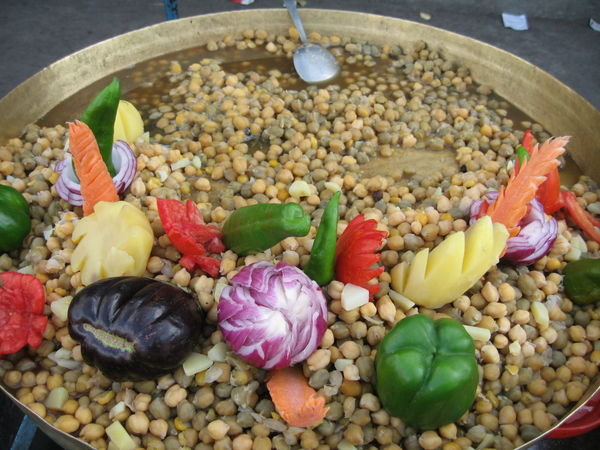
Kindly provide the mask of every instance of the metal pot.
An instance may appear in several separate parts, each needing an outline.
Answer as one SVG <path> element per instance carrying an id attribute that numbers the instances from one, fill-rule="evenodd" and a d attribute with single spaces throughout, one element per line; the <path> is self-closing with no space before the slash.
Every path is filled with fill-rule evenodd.
<path id="1" fill-rule="evenodd" d="M 313 9 L 303 9 L 303 18 L 309 31 L 314 28 L 322 33 L 347 36 L 377 44 L 399 44 L 403 46 L 419 40 L 427 42 L 430 47 L 442 50 L 448 59 L 470 68 L 473 78 L 478 82 L 492 87 L 497 93 L 543 126 L 554 135 L 573 135 L 569 148 L 570 154 L 583 173 L 600 181 L 600 112 L 578 94 L 539 68 L 516 56 L 492 46 L 464 36 L 429 26 L 400 19 L 362 13 Z M 204 45 L 211 40 L 219 40 L 228 35 L 238 35 L 244 29 L 262 29 L 276 33 L 283 33 L 290 27 L 286 10 L 264 10 L 256 9 L 199 16 L 162 23 L 115 37 L 77 52 L 47 67 L 17 87 L 0 101 L 0 115 L 2 122 L 0 141 L 19 135 L 25 126 L 50 113 L 56 118 L 55 123 L 76 117 L 90 98 L 94 84 L 116 73 L 120 74 L 125 92 L 136 87 L 140 80 L 131 78 L 132 66 L 148 60 L 175 52 Z M 87 449 L 92 447 L 48 424 L 19 402 L 0 383 L 0 388 L 51 437 L 65 449 Z M 557 428 L 573 414 L 588 399 L 600 390 L 600 379 L 598 375 L 580 402 L 553 429 Z M 534 441 L 530 441 L 524 447 L 531 445 Z"/>

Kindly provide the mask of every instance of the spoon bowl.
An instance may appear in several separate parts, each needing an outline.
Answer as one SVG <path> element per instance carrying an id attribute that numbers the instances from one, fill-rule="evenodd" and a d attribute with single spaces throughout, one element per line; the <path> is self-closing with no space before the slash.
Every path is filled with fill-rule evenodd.
<path id="1" fill-rule="evenodd" d="M 308 83 L 320 83 L 334 78 L 339 72 L 339 66 L 334 56 L 324 48 L 319 45 L 308 42 L 301 45 L 294 53 L 293 60 L 295 69 L 301 79 Z"/>
<path id="2" fill-rule="evenodd" d="M 293 60 L 295 69 L 300 78 L 307 83 L 319 83 L 327 81 L 335 77 L 340 71 L 339 65 L 332 53 L 320 45 L 308 41 L 300 18 L 296 8 L 296 0 L 285 0 L 284 3 L 300 36 L 302 44 L 294 53 Z"/>

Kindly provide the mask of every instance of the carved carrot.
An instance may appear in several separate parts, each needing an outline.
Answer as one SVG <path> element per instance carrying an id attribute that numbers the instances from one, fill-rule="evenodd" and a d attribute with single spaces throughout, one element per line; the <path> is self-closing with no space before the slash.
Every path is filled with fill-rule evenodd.
<path id="1" fill-rule="evenodd" d="M 538 188 L 546 179 L 546 176 L 559 165 L 558 157 L 566 151 L 564 147 L 568 142 L 570 137 L 559 137 L 554 139 L 550 139 L 542 144 L 533 146 L 529 160 L 524 160 L 518 171 L 514 171 L 506 187 L 501 189 L 497 199 L 487 210 L 486 214 L 490 216 L 493 222 L 503 224 L 509 231 L 512 236 L 516 236 L 519 231 L 518 223 L 526 215 L 529 202 L 534 199 Z"/>
<path id="2" fill-rule="evenodd" d="M 83 205 L 84 215 L 88 215 L 93 213 L 95 204 L 101 201 L 113 202 L 119 200 L 118 194 L 113 181 L 103 160 L 96 140 L 90 128 L 84 123 L 80 121 L 76 121 L 73 123 L 69 123 L 69 131 L 70 151 L 73 156 L 76 171 L 80 181 L 81 193 L 84 201 Z"/>
<path id="3" fill-rule="evenodd" d="M 317 394 L 315 390 L 310 387 L 306 379 L 300 369 L 289 367 L 272 371 L 268 374 L 267 387 L 276 408 L 280 415 L 289 425 L 297 427 L 308 427 L 318 424 L 324 417 L 328 410 L 325 406 L 325 399 Z"/>

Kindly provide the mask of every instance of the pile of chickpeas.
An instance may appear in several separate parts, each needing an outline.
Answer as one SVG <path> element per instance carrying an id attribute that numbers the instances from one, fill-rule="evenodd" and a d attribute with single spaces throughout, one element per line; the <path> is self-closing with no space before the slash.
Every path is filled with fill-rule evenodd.
<path id="1" fill-rule="evenodd" d="M 419 249 L 436 247 L 448 234 L 468 228 L 470 203 L 507 182 L 523 131 L 530 128 L 540 142 L 550 137 L 537 122 L 513 119 L 512 106 L 473 80 L 468 69 L 444 58 L 443 49 L 429 48 L 425 42 L 380 47 L 342 37 L 313 34 L 308 38 L 330 47 L 342 64 L 342 75 L 329 85 L 310 86 L 300 83 L 289 61 L 300 40 L 294 28 L 284 36 L 254 29 L 207 44 L 202 57 L 190 64 L 172 60 L 161 83 L 169 89 L 143 98 L 134 91 L 128 96 L 142 112 L 149 135 L 134 145 L 139 171 L 124 199 L 146 212 L 156 238 L 145 276 L 174 283 L 195 293 L 208 319 L 206 337 L 196 351 L 221 355 L 208 370 L 188 377 L 181 368 L 159 379 L 140 382 L 114 382 L 82 361 L 80 345 L 69 336 L 67 324 L 51 312 L 50 304 L 82 289 L 80 275 L 69 266 L 73 249 L 72 232 L 83 212 L 59 199 L 54 187 L 59 175 L 53 168 L 65 155 L 66 130 L 63 123 L 52 127 L 28 126 L 22 135 L 0 147 L 0 182 L 21 191 L 29 203 L 34 228 L 21 250 L 0 255 L 0 270 L 32 272 L 46 285 L 48 324 L 42 345 L 0 359 L 0 379 L 18 400 L 49 423 L 97 448 L 108 448 L 110 441 L 104 430 L 119 420 L 139 447 L 150 449 L 382 449 L 410 449 L 515 448 L 548 430 L 571 409 L 597 377 L 600 360 L 600 307 L 575 305 L 563 294 L 561 269 L 569 262 L 585 256 L 600 257 L 599 245 L 560 218 L 559 235 L 549 254 L 530 266 L 499 264 L 465 294 L 438 310 L 396 303 L 390 295 L 390 269 L 402 261 L 410 261 Z M 327 416 L 311 429 L 289 427 L 277 413 L 265 387 L 265 371 L 252 367 L 228 351 L 215 322 L 219 291 L 244 265 L 261 260 L 282 261 L 301 267 L 306 264 L 325 203 L 341 189 L 339 233 L 357 213 L 374 220 L 389 234 L 381 250 L 380 289 L 373 302 L 347 312 L 341 305 L 342 282 L 334 281 L 324 288 L 329 303 L 328 326 L 319 348 L 301 365 L 310 385 L 326 398 Z M 473 407 L 455 423 L 424 432 L 410 428 L 383 409 L 374 388 L 374 357 L 378 343 L 399 320 L 419 312 L 434 318 L 447 317 L 491 332 L 490 341 L 475 341 L 481 379 Z M 165 234 L 155 205 L 157 198 L 193 199 L 207 222 L 221 226 L 234 209 L 258 203 L 298 202 L 312 218 L 313 227 L 307 237 L 287 238 L 267 252 L 241 257 L 228 250 L 221 257 L 220 278 L 189 272 L 178 264 L 180 256 Z M 597 214 L 600 209 L 598 185 L 582 176 L 571 188 L 582 205 Z M 263 62 L 232 64 L 219 57 L 233 50 L 260 54 Z M 63 386 L 70 396 L 59 409 L 46 407 L 49 392 Z M 417 151 L 433 163 L 418 168 L 402 164 L 401 155 Z M 541 301 L 548 312 L 549 326 L 541 326 L 530 306 Z M 296 181 L 304 182 L 301 193 L 289 188 Z M 62 349 L 63 359 L 57 362 L 56 352 Z M 436 165 L 445 156 L 451 162 Z"/>

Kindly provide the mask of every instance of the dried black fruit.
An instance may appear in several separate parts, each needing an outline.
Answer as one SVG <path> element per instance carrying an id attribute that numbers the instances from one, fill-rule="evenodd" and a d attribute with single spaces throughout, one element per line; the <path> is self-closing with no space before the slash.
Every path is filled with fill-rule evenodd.
<path id="1" fill-rule="evenodd" d="M 96 282 L 80 291 L 71 302 L 68 314 L 69 330 L 71 337 L 80 343 L 82 355 L 86 362 L 102 371 L 106 376 L 114 380 L 139 380 L 152 379 L 170 372 L 178 367 L 200 339 L 203 323 L 203 313 L 194 297 L 178 287 L 152 279 L 136 277 L 113 277 Z"/>

